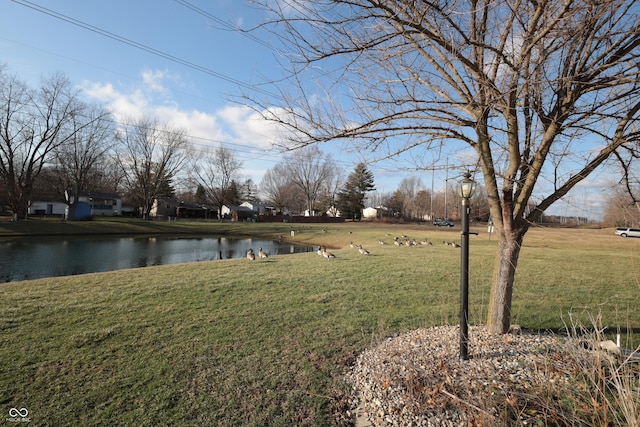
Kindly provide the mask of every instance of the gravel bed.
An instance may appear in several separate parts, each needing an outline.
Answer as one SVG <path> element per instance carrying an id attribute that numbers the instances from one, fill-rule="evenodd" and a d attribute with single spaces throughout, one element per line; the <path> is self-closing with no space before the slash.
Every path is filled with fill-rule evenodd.
<path id="1" fill-rule="evenodd" d="M 549 409 L 549 403 L 554 400 L 552 389 L 561 382 L 568 383 L 580 370 L 571 354 L 577 347 L 575 341 L 552 334 L 529 333 L 517 329 L 505 335 L 490 335 L 485 327 L 473 326 L 469 328 L 469 360 L 459 360 L 459 328 L 455 326 L 442 326 L 418 330 L 388 339 L 359 355 L 347 379 L 353 387 L 353 410 L 349 415 L 357 419 L 356 426 L 441 426 L 512 425 L 514 417 L 519 425 L 537 425 L 544 420 Z"/>

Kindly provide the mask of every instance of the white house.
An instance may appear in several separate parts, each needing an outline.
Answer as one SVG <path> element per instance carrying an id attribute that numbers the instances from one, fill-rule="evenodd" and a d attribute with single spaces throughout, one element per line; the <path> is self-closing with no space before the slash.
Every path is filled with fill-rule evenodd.
<path id="1" fill-rule="evenodd" d="M 91 192 L 78 195 L 78 202 L 83 202 L 88 204 L 90 208 L 90 212 L 91 216 L 120 216 L 122 213 L 122 199 L 118 194 L 114 193 Z M 75 197 L 67 194 L 67 196 L 70 200 L 72 203 Z"/>
<path id="2" fill-rule="evenodd" d="M 244 202 L 238 206 L 245 208 L 247 208 L 250 210 L 258 213 L 258 215 L 272 214 L 272 209 L 267 206 L 263 204 L 260 204 L 248 202 Z"/>
<path id="3" fill-rule="evenodd" d="M 112 193 L 98 193 L 93 193 L 81 194 L 78 198 L 78 202 L 85 203 L 90 207 L 90 216 L 118 216 L 122 214 L 122 199 L 118 194 Z M 68 208 L 67 203 L 63 200 L 47 196 L 38 196 L 36 199 L 30 202 L 28 210 L 28 215 L 59 215 L 67 217 L 68 213 Z M 65 195 L 72 203 L 75 198 L 67 193 Z"/>
<path id="4" fill-rule="evenodd" d="M 364 209 L 363 210 L 363 218 L 368 218 L 373 219 L 377 218 L 378 214 L 378 210 L 377 208 L 369 207 Z"/>
<path id="5" fill-rule="evenodd" d="M 117 193 L 89 193 L 87 194 L 81 194 L 78 198 L 79 201 L 88 203 L 91 209 L 91 216 L 117 216 L 121 215 L 122 207 L 122 199 Z"/>
<path id="6" fill-rule="evenodd" d="M 65 215 L 67 204 L 63 201 L 55 199 L 48 199 L 45 197 L 41 197 L 37 200 L 31 201 L 28 210 L 28 215 Z"/>

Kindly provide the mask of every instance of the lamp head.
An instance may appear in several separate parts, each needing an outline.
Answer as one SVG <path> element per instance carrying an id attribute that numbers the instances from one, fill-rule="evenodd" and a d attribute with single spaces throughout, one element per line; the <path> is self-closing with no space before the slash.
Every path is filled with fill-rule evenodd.
<path id="1" fill-rule="evenodd" d="M 471 174 L 468 172 L 466 172 L 463 180 L 458 183 L 458 192 L 460 196 L 464 199 L 468 199 L 473 196 L 475 189 L 476 185 L 475 181 L 471 179 Z"/>

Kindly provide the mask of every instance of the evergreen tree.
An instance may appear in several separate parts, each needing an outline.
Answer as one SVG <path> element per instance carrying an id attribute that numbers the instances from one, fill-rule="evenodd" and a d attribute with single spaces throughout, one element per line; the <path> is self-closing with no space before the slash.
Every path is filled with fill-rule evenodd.
<path id="1" fill-rule="evenodd" d="M 350 217 L 355 220 L 361 218 L 363 207 L 364 209 L 364 201 L 367 192 L 375 191 L 375 187 L 373 173 L 368 170 L 365 163 L 360 163 L 356 165 L 355 169 L 348 177 L 342 189 L 338 194 L 338 207 L 342 215 L 346 217 Z"/>
<path id="2" fill-rule="evenodd" d="M 241 196 L 241 186 L 235 180 L 231 180 L 229 187 L 224 195 L 223 202 L 226 205 L 232 205 L 236 206 L 242 203 Z"/>

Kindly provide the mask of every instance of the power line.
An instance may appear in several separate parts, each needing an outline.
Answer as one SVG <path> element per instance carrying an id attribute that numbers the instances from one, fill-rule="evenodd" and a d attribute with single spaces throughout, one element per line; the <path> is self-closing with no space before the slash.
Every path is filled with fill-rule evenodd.
<path id="1" fill-rule="evenodd" d="M 119 42 L 144 51 L 217 78 L 260 93 L 269 96 L 279 98 L 279 96 L 262 88 L 241 81 L 234 78 L 210 69 L 151 47 L 108 31 L 89 24 L 55 11 L 33 3 L 27 0 L 10 0 L 15 3 L 79 27 L 93 32 Z"/>
<path id="2" fill-rule="evenodd" d="M 274 50 L 273 46 L 258 38 L 243 29 L 237 25 L 232 24 L 224 20 L 219 18 L 212 14 L 192 4 L 185 0 L 174 0 L 174 1 L 191 10 L 221 25 L 226 29 L 232 32 L 238 33 L 263 46 L 270 50 Z"/>

